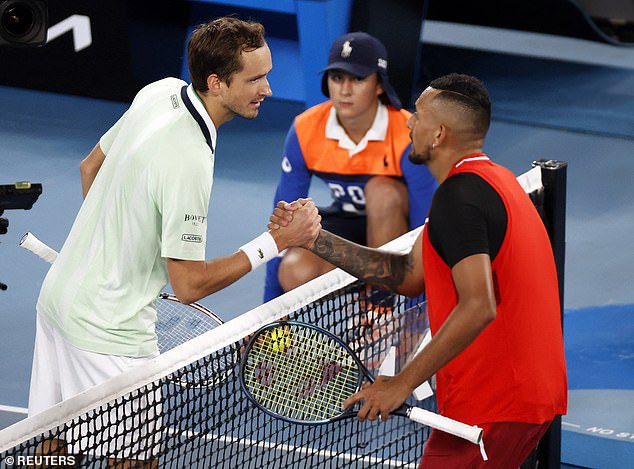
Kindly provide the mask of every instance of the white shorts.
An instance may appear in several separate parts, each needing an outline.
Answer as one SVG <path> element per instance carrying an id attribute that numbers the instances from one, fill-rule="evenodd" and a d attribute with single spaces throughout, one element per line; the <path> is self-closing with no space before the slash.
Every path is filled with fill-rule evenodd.
<path id="1" fill-rule="evenodd" d="M 34 354 L 29 397 L 28 413 L 29 417 L 39 413 L 94 386 L 98 385 L 134 367 L 140 366 L 156 357 L 158 353 L 145 357 L 130 357 L 101 354 L 80 349 L 67 342 L 53 325 L 38 313 L 37 320 Z M 139 450 L 139 446 L 129 444 L 129 440 L 142 440 L 161 431 L 160 417 L 161 411 L 160 388 L 149 395 L 124 399 L 125 403 L 112 409 L 109 413 L 113 416 L 118 415 L 119 422 L 115 425 L 95 429 L 95 425 L 103 426 L 102 419 L 96 419 L 89 424 L 93 433 L 90 443 L 86 440 L 74 441 L 71 451 L 75 453 L 83 453 L 90 447 L 89 451 L 112 457 L 125 458 Z M 109 442 L 104 438 L 100 448 L 95 448 L 95 431 L 107 432 L 109 427 L 111 435 L 116 427 L 117 438 Z M 120 454 L 119 448 L 126 447 L 125 454 Z M 134 459 L 147 459 L 137 455 Z M 125 429 L 134 429 L 131 433 Z"/>

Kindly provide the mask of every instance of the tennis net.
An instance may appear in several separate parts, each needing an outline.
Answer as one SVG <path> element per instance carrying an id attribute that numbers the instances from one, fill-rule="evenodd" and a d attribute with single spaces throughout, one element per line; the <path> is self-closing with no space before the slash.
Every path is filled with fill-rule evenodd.
<path id="1" fill-rule="evenodd" d="M 416 468 L 430 430 L 406 419 L 394 418 L 384 422 L 362 422 L 352 419 L 316 426 L 290 424 L 271 417 L 254 407 L 241 391 L 238 374 L 242 348 L 250 335 L 263 325 L 286 318 L 318 325 L 343 338 L 374 373 L 378 372 L 387 355 L 397 358 L 392 365 L 396 372 L 418 346 L 427 328 L 424 298 L 413 299 L 391 294 L 374 295 L 366 285 L 337 269 L 163 354 L 141 368 L 134 369 L 43 412 L 0 431 L 0 467 L 37 467 L 40 463 L 62 467 L 134 467 L 181 468 L 185 467 L 244 468 L 345 467 Z M 539 167 L 518 178 L 538 206 L 543 199 Z M 420 227 L 383 247 L 395 251 L 408 251 L 419 233 Z M 410 403 L 435 411 L 434 398 L 416 402 L 412 396 Z"/>

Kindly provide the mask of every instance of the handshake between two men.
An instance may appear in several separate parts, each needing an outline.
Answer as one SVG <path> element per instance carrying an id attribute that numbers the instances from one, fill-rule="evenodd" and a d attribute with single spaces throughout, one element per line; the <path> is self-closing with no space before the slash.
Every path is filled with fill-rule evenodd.
<path id="1" fill-rule="evenodd" d="M 302 247 L 310 250 L 313 246 L 316 239 L 321 229 L 321 217 L 316 206 L 311 198 L 302 198 L 290 203 L 283 201 L 279 202 L 270 218 L 268 226 L 271 235 L 275 241 L 280 252 L 289 247 Z"/>

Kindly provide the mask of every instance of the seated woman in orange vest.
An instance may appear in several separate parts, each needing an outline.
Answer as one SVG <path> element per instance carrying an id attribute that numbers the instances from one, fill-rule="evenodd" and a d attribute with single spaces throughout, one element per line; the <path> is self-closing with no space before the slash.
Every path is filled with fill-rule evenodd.
<path id="1" fill-rule="evenodd" d="M 307 197 L 313 175 L 322 180 L 330 187 L 333 204 L 320 209 L 323 227 L 333 233 L 360 244 L 377 247 L 424 223 L 437 184 L 426 167 L 413 165 L 408 158 L 411 147 L 407 122 L 411 114 L 401 107 L 401 102 L 388 81 L 386 49 L 380 41 L 367 33 L 357 32 L 340 36 L 332 46 L 322 80 L 322 91 L 330 100 L 315 106 L 297 116 L 286 137 L 281 177 L 275 194 L 274 207 L 281 200 L 287 201 Z M 264 301 L 268 301 L 334 268 L 334 266 L 305 249 L 288 249 L 284 255 L 269 262 L 267 266 Z"/>

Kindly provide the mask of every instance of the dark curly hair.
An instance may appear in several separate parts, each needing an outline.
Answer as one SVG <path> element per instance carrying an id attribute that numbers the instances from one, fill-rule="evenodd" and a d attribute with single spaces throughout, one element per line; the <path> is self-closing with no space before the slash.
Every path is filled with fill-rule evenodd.
<path id="1" fill-rule="evenodd" d="M 232 17 L 221 17 L 196 27 L 190 37 L 188 44 L 188 65 L 191 81 L 195 89 L 203 92 L 208 90 L 207 79 L 209 75 L 216 74 L 229 85 L 233 74 L 242 70 L 243 65 L 241 57 L 242 52 L 255 50 L 265 45 L 264 26 L 258 22 L 245 21 Z"/>

